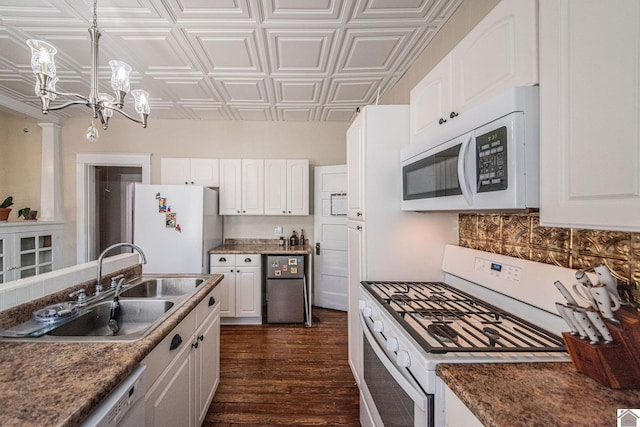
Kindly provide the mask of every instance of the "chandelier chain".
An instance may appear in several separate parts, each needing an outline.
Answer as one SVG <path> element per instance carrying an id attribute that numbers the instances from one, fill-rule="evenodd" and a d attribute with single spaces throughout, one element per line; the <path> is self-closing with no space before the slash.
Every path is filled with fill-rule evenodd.
<path id="1" fill-rule="evenodd" d="M 93 27 L 97 27 L 97 0 L 94 0 L 93 3 Z"/>

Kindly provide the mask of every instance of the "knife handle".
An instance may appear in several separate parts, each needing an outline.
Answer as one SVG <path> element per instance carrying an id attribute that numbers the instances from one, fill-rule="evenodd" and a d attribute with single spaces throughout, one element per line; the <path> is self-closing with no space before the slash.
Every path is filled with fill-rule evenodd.
<path id="1" fill-rule="evenodd" d="M 582 327 L 586 333 L 590 340 L 590 344 L 594 344 L 598 343 L 599 339 L 594 327 L 589 320 L 586 314 L 584 309 L 576 308 L 574 310 L 574 316 Z"/>
<path id="2" fill-rule="evenodd" d="M 563 284 L 558 280 L 553 283 L 560 292 L 568 303 L 576 306 L 578 305 L 575 299 L 574 298 Z"/>
<path id="3" fill-rule="evenodd" d="M 580 335 L 578 327 L 575 324 L 575 320 L 571 318 L 573 317 L 570 311 L 568 312 L 565 310 L 571 310 L 564 306 L 560 303 L 556 302 L 556 308 L 561 317 L 565 320 L 570 329 L 570 335 Z"/>
<path id="4" fill-rule="evenodd" d="M 587 310 L 586 313 L 588 317 L 591 322 L 602 336 L 605 344 L 613 343 L 613 338 L 609 330 L 603 320 L 597 312 L 593 311 Z"/>

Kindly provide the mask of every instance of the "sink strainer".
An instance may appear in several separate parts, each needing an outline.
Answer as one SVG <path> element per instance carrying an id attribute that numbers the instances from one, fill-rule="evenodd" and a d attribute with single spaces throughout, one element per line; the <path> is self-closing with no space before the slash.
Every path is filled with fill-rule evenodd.
<path id="1" fill-rule="evenodd" d="M 69 319 L 76 316 L 78 312 L 77 308 L 74 302 L 62 302 L 64 303 L 54 304 L 41 309 L 34 312 L 32 316 L 34 320 L 44 323 L 54 323 Z"/>

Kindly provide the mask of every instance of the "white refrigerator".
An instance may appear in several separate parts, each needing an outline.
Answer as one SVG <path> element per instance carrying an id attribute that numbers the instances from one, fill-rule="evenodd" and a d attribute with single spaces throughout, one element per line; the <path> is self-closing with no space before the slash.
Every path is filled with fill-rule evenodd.
<path id="1" fill-rule="evenodd" d="M 222 244 L 222 220 L 218 212 L 218 191 L 205 187 L 193 185 L 156 185 L 134 184 L 134 217 L 133 240 L 145 253 L 147 261 L 143 266 L 143 273 L 182 274 L 209 274 L 209 250 Z"/>

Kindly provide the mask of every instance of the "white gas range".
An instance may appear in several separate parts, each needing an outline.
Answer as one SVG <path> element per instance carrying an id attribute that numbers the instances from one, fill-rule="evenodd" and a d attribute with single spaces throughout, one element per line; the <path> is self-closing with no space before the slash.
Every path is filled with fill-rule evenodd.
<path id="1" fill-rule="evenodd" d="M 363 327 L 364 379 L 361 383 L 361 425 L 366 426 L 445 426 L 443 384 L 436 378 L 435 371 L 437 363 L 473 363 L 569 361 L 560 333 L 567 329 L 562 318 L 555 313 L 555 301 L 562 299 L 553 284 L 557 280 L 572 283 L 575 279 L 575 270 L 449 245 L 445 249 L 443 264 L 444 280 L 435 282 L 363 281 L 360 287 L 360 319 Z"/>

